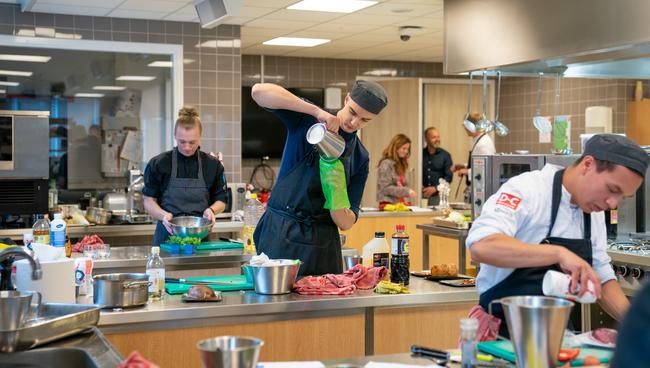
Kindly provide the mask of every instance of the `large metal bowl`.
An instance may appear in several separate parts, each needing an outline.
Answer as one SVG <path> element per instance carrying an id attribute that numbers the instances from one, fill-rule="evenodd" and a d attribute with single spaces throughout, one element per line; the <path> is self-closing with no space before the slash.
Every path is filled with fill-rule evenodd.
<path id="1" fill-rule="evenodd" d="M 284 264 L 268 266 L 257 266 L 251 265 L 254 275 L 254 289 L 257 294 L 274 295 L 290 293 L 297 276 L 301 263 L 301 262 L 296 263 L 292 260 L 281 260 L 288 262 Z"/>
<path id="2" fill-rule="evenodd" d="M 171 221 L 172 228 L 174 235 L 184 238 L 187 237 L 194 237 L 202 239 L 208 235 L 212 226 L 211 221 L 203 217 L 191 216 L 182 216 L 178 217 L 174 217 Z"/>

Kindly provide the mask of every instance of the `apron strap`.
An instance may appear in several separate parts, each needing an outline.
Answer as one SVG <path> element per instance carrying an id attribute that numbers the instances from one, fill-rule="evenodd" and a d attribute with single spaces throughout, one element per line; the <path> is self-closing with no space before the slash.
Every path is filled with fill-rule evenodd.
<path id="1" fill-rule="evenodd" d="M 176 178 L 177 176 L 177 156 L 178 152 L 176 147 L 172 151 L 172 159 L 171 176 L 172 178 Z"/>
<path id="2" fill-rule="evenodd" d="M 565 170 L 566 169 L 561 169 L 554 174 L 552 194 L 552 199 L 551 220 L 548 232 L 546 238 L 551 237 L 551 233 L 555 223 L 557 216 L 562 195 L 562 180 Z M 584 239 L 590 240 L 591 236 L 591 218 L 590 214 L 583 212 L 583 229 Z"/>

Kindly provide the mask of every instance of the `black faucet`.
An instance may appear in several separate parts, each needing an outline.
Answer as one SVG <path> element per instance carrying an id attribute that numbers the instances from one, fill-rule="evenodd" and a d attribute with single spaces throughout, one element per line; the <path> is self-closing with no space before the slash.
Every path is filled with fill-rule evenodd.
<path id="1" fill-rule="evenodd" d="M 16 246 L 17 247 L 12 247 L 6 248 L 0 251 L 0 291 L 5 290 L 16 290 L 16 289 L 12 281 L 11 274 L 14 261 L 18 259 L 27 259 L 30 263 L 32 270 L 32 280 L 37 280 L 42 278 L 42 272 L 40 264 L 38 260 L 35 256 L 32 251 L 26 250 L 24 248 Z"/>

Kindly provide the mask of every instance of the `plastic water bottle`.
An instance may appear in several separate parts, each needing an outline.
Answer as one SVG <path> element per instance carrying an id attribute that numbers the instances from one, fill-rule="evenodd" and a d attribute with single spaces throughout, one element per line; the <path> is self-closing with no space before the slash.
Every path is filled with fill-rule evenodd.
<path id="1" fill-rule="evenodd" d="M 151 252 L 148 258 L 146 266 L 146 274 L 148 275 L 150 284 L 148 290 L 149 300 L 160 300 L 163 298 L 165 286 L 165 266 L 160 254 L 160 247 L 152 247 Z"/>
<path id="2" fill-rule="evenodd" d="M 460 335 L 461 341 L 461 368 L 474 368 L 477 364 L 477 340 L 478 320 L 473 318 L 465 318 L 460 320 L 460 327 L 461 331 Z"/>
<path id="3" fill-rule="evenodd" d="M 258 222 L 264 210 L 262 203 L 257 199 L 257 195 L 255 193 L 251 193 L 244 209 L 244 226 L 243 231 L 244 253 L 249 254 L 256 254 L 256 249 L 253 237 L 254 232 Z"/>
<path id="4" fill-rule="evenodd" d="M 37 220 L 34 224 L 32 228 L 33 242 L 36 243 L 50 245 L 50 223 L 48 219 L 46 213 L 45 215 L 37 214 Z"/>
<path id="5" fill-rule="evenodd" d="M 377 267 L 384 266 L 387 270 L 389 267 L 389 261 L 390 247 L 385 237 L 385 232 L 375 232 L 374 238 L 364 245 L 362 253 L 363 265 L 367 267 Z"/>
<path id="6" fill-rule="evenodd" d="M 50 224 L 50 241 L 52 246 L 57 247 L 64 248 L 66 244 L 66 224 L 61 213 L 54 213 L 54 220 Z"/>

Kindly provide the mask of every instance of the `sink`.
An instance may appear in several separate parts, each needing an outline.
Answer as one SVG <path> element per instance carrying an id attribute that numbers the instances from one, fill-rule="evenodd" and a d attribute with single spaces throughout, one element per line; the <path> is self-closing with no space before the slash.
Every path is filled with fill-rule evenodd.
<path id="1" fill-rule="evenodd" d="M 8 354 L 4 354 L 0 355 L 0 367 L 30 367 L 34 368 L 43 367 L 65 367 L 94 368 L 99 366 L 86 351 L 76 348 L 43 348 L 34 350 Z"/>

